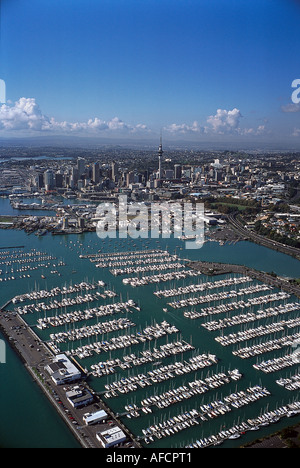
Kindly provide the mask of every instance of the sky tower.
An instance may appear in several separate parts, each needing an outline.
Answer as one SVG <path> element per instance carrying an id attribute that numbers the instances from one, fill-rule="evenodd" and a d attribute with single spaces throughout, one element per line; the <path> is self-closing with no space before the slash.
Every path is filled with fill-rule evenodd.
<path id="1" fill-rule="evenodd" d="M 163 177 L 162 160 L 163 151 L 162 146 L 162 134 L 160 138 L 160 143 L 158 151 L 159 162 L 159 166 L 158 173 L 159 177 L 157 177 L 161 180 Z"/>

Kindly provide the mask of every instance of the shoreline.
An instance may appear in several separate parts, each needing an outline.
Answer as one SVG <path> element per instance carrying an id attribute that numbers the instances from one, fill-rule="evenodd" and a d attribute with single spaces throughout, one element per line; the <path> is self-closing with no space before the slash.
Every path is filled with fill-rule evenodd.
<path id="1" fill-rule="evenodd" d="M 257 244 L 282 253 L 290 256 L 300 261 L 300 249 L 287 245 L 271 239 L 265 236 L 263 236 L 253 231 L 247 229 L 242 225 L 240 221 L 236 215 L 228 215 L 227 218 L 228 222 L 232 228 L 234 230 L 241 236 L 242 236 L 248 240 Z"/>

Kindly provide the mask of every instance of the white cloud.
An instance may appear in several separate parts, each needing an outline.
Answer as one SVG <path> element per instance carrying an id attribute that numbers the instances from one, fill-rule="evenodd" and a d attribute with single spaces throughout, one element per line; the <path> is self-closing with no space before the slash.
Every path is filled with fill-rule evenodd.
<path id="1" fill-rule="evenodd" d="M 170 133 L 174 134 L 178 134 L 178 133 L 182 134 L 195 133 L 202 133 L 204 132 L 204 128 L 200 126 L 198 122 L 194 121 L 192 125 L 184 124 L 176 124 L 174 123 L 164 128 L 164 130 Z"/>
<path id="2" fill-rule="evenodd" d="M 235 132 L 239 128 L 240 120 L 242 117 L 240 110 L 235 108 L 232 110 L 226 110 L 218 109 L 216 114 L 208 117 L 207 122 L 210 125 L 213 132 L 221 134 L 230 133 Z"/>
<path id="3" fill-rule="evenodd" d="M 265 125 L 260 125 L 256 128 L 252 128 L 238 129 L 237 130 L 240 135 L 252 135 L 257 136 L 269 134 L 271 133 L 267 128 Z"/>
<path id="4" fill-rule="evenodd" d="M 177 134 L 194 134 L 210 136 L 221 135 L 251 136 L 258 136 L 270 134 L 270 132 L 265 125 L 260 125 L 256 128 L 241 128 L 240 123 L 242 115 L 239 109 L 235 108 L 231 110 L 217 109 L 216 114 L 208 117 L 206 121 L 206 125 L 202 126 L 196 121 L 191 125 L 185 123 L 181 124 L 172 124 L 163 129 L 174 135 Z"/>
<path id="5" fill-rule="evenodd" d="M 285 105 L 281 106 L 281 108 L 282 112 L 287 113 L 295 113 L 300 111 L 300 104 L 297 104 L 292 103 Z"/>
<path id="6" fill-rule="evenodd" d="M 127 133 L 144 132 L 148 131 L 147 126 L 143 124 L 131 125 L 126 123 L 117 117 L 107 121 L 99 118 L 90 119 L 86 122 L 68 122 L 66 121 L 60 122 L 53 118 L 49 118 L 42 113 L 34 98 L 25 98 L 23 97 L 14 103 L 4 104 L 0 107 L 0 130 L 4 131 L 21 131 L 44 132 L 67 133 L 80 133 L 84 132 L 93 134 L 101 132 L 123 132 Z"/>
<path id="7" fill-rule="evenodd" d="M 50 118 L 43 114 L 35 99 L 23 97 L 14 103 L 8 101 L 7 104 L 0 105 L 0 132 L 19 132 L 63 134 L 100 135 L 129 135 L 133 134 L 138 135 L 148 134 L 152 132 L 145 124 L 141 123 L 134 125 L 125 122 L 118 117 L 107 120 L 96 117 L 83 122 L 79 122 L 57 121 L 54 117 Z M 164 131 L 170 135 L 174 136 L 178 135 L 211 136 L 220 135 L 253 136 L 265 135 L 270 133 L 265 125 L 261 125 L 256 128 L 241 128 L 240 125 L 242 115 L 239 109 L 235 108 L 231 110 L 218 109 L 215 115 L 210 115 L 206 120 L 205 124 L 201 125 L 197 120 L 191 124 L 183 123 L 179 124 L 175 123 L 164 127 Z M 299 129 L 295 129 L 294 134 L 298 136 Z"/>
<path id="8" fill-rule="evenodd" d="M 3 104 L 0 108 L 0 129 L 11 130 L 43 130 L 44 126 L 49 125 L 49 121 L 47 117 L 43 116 L 39 107 L 34 99 L 30 98 L 22 98 L 13 105 Z"/>
<path id="9" fill-rule="evenodd" d="M 177 134 L 199 134 L 197 135 L 222 134 L 239 133 L 239 124 L 242 117 L 241 113 L 238 109 L 234 108 L 233 110 L 226 110 L 218 109 L 215 115 L 212 115 L 207 118 L 206 125 L 202 126 L 196 121 L 193 122 L 192 125 L 186 123 L 178 124 L 174 123 L 164 128 L 164 130 L 174 135 Z"/>

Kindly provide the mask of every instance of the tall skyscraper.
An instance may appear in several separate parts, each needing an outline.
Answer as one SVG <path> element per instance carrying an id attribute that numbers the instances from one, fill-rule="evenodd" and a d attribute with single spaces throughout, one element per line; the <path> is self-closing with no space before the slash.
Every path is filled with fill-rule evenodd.
<path id="1" fill-rule="evenodd" d="M 174 167 L 175 179 L 177 179 L 177 180 L 181 179 L 182 175 L 182 169 L 181 165 L 177 164 Z"/>
<path id="2" fill-rule="evenodd" d="M 92 179 L 95 184 L 98 184 L 100 181 L 100 169 L 99 162 L 95 162 L 93 165 L 92 170 Z"/>
<path id="3" fill-rule="evenodd" d="M 55 173 L 55 186 L 58 188 L 62 188 L 63 186 L 63 173 L 59 171 Z"/>
<path id="4" fill-rule="evenodd" d="M 114 160 L 111 165 L 111 179 L 115 182 L 117 182 L 118 178 L 118 166 L 116 162 Z"/>
<path id="5" fill-rule="evenodd" d="M 79 178 L 84 174 L 85 170 L 85 168 L 86 162 L 84 158 L 78 158 L 77 162 L 78 176 Z"/>
<path id="6" fill-rule="evenodd" d="M 51 170 L 47 170 L 44 174 L 44 183 L 46 190 L 47 191 L 48 191 L 54 188 L 54 175 L 52 171 Z"/>
<path id="7" fill-rule="evenodd" d="M 161 180 L 163 177 L 162 158 L 163 154 L 162 143 L 162 137 L 161 135 L 160 142 L 160 143 L 158 151 L 159 161 L 158 178 Z"/>
<path id="8" fill-rule="evenodd" d="M 133 171 L 132 171 L 128 173 L 127 172 L 126 179 L 126 183 L 127 187 L 131 184 L 133 184 L 135 180 L 134 177 L 135 175 Z"/>
<path id="9" fill-rule="evenodd" d="M 71 172 L 71 176 L 73 180 L 75 185 L 78 183 L 79 173 L 78 169 L 77 167 L 73 167 Z"/>

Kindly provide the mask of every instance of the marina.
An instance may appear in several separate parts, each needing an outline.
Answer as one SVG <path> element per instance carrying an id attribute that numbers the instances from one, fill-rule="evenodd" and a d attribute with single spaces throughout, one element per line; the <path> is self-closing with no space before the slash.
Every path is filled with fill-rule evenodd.
<path id="1" fill-rule="evenodd" d="M 7 293 L 7 301 L 11 301 L 4 311 L 17 314 L 44 343 L 52 355 L 65 353 L 86 371 L 87 381 L 105 407 L 109 408 L 144 447 L 185 447 L 218 433 L 214 421 L 234 421 L 247 415 L 245 421 L 254 419 L 255 409 L 261 408 L 262 415 L 266 406 L 278 410 L 279 392 L 286 391 L 286 405 L 292 404 L 290 397 L 297 389 L 297 365 L 293 360 L 293 345 L 299 337 L 300 327 L 298 319 L 299 303 L 296 297 L 246 273 L 228 273 L 218 278 L 207 276 L 179 257 L 180 242 L 159 250 L 150 248 L 149 241 L 131 241 L 132 252 L 128 250 L 123 240 L 118 242 L 124 253 L 107 240 L 104 247 L 109 251 L 99 253 L 97 242 L 80 240 L 69 242 L 55 237 L 51 240 L 62 247 L 49 269 L 46 280 L 41 279 L 40 270 L 32 272 L 32 280 L 27 287 L 18 290 L 18 295 Z M 222 439 L 222 444 L 240 443 L 238 436 Z M 268 354 L 270 372 L 264 372 L 264 353 Z M 280 379 L 280 372 L 291 372 L 289 376 L 283 376 L 285 387 Z M 215 338 L 222 338 L 229 343 L 224 347 Z M 49 274 L 52 269 L 62 273 L 62 277 Z M 277 352 L 286 354 L 286 359 L 278 360 Z M 52 266 L 59 261 L 65 266 L 59 269 Z M 273 383 L 260 381 L 274 376 Z M 230 339 L 224 331 L 233 328 Z M 31 240 L 43 242 L 45 238 L 35 237 Z M 171 268 L 167 271 L 159 271 L 163 265 Z M 249 429 L 245 433 L 248 437 L 255 432 Z M 148 275 L 138 270 L 149 269 Z M 262 362 L 252 361 L 261 356 Z M 158 283 L 164 283 L 165 288 L 161 289 Z M 45 248 L 35 251 L 45 253 Z M 114 270 L 122 270 L 116 276 Z M 220 352 L 229 348 L 229 353 Z M 289 419 L 282 416 L 281 422 Z"/>
<path id="2" fill-rule="evenodd" d="M 49 326 L 54 327 L 58 327 L 70 323 L 74 323 L 82 321 L 86 321 L 95 317 L 101 317 L 123 313 L 130 312 L 131 307 L 136 307 L 134 302 L 130 299 L 128 302 L 122 303 L 115 303 L 101 306 L 97 308 L 89 309 L 82 311 L 76 311 L 63 314 L 57 315 L 53 317 L 49 317 L 38 319 L 37 327 L 41 329 L 49 328 Z M 23 309 L 19 313 L 23 314 Z"/>
<path id="3" fill-rule="evenodd" d="M 232 411 L 232 409 L 237 409 L 249 405 L 262 398 L 266 397 L 270 394 L 267 389 L 256 386 L 257 387 L 248 388 L 242 392 L 231 394 L 224 398 L 224 401 L 218 400 L 206 405 L 202 405 L 199 410 L 195 409 L 177 415 L 157 425 L 151 426 L 143 430 L 143 434 L 145 435 L 149 443 L 151 436 L 158 439 L 169 437 L 175 433 L 184 431 L 192 426 L 199 425 L 201 420 L 202 423 L 209 419 L 214 419 L 223 416 Z"/>
<path id="4" fill-rule="evenodd" d="M 289 354 L 282 357 L 271 359 L 267 361 L 263 361 L 253 365 L 254 368 L 265 373 L 272 373 L 280 371 L 289 367 L 292 367 L 300 363 L 300 351 L 296 352 L 298 353 Z"/>
<path id="5" fill-rule="evenodd" d="M 283 378 L 276 380 L 276 383 L 281 386 L 290 391 L 292 391 L 299 390 L 300 386 L 300 375 L 298 374 L 294 375 L 293 375 L 289 378 L 283 379 L 285 378 Z"/>
<path id="6" fill-rule="evenodd" d="M 243 277 L 239 278 L 234 278 L 213 282 L 209 282 L 197 284 L 194 284 L 176 289 L 156 291 L 154 294 L 158 297 L 162 297 L 166 298 L 183 295 L 190 294 L 194 294 L 208 290 L 222 288 L 235 285 L 246 283 L 251 283 L 252 279 L 249 277 Z"/>
<path id="7" fill-rule="evenodd" d="M 136 376 L 121 379 L 110 384 L 105 385 L 105 389 L 109 391 L 117 391 L 121 394 L 137 391 L 139 386 L 143 388 L 147 386 L 151 386 L 158 383 L 164 382 L 168 380 L 173 379 L 177 376 L 185 375 L 197 370 L 206 368 L 211 366 L 218 361 L 217 360 L 216 356 L 208 355 L 196 355 L 196 356 L 183 363 L 178 361 L 170 365 L 160 367 L 145 374 L 140 374 Z"/>
<path id="8" fill-rule="evenodd" d="M 270 287 L 266 285 L 262 284 L 258 285 L 247 287 L 249 288 L 244 288 L 238 291 L 234 290 L 227 292 L 221 292 L 217 293 L 209 294 L 202 296 L 193 297 L 172 302 L 167 304 L 175 309 L 179 309 L 181 308 L 199 305 L 206 303 L 211 303 L 217 301 L 226 300 L 236 298 L 240 296 L 245 296 L 259 292 L 265 291 L 269 291 Z"/>
<path id="9" fill-rule="evenodd" d="M 248 431 L 259 431 L 260 429 L 273 424 L 277 424 L 282 418 L 290 418 L 296 415 L 299 415 L 300 409 L 300 402 L 294 402 L 296 403 L 281 407 L 273 411 L 266 412 L 259 416 L 253 419 L 249 419 L 246 421 L 227 429 L 224 429 L 218 433 L 202 439 L 197 440 L 186 447 L 187 448 L 205 448 L 219 446 L 229 440 L 241 439 Z"/>
<path id="10" fill-rule="evenodd" d="M 168 334 L 178 333 L 177 327 L 170 327 L 167 322 L 162 322 L 162 324 L 156 324 L 152 326 L 147 326 L 142 332 L 138 332 L 135 334 L 128 334 L 117 336 L 101 341 L 97 341 L 88 345 L 84 345 L 79 348 L 69 350 L 66 352 L 75 355 L 79 352 L 84 356 L 88 356 L 94 353 L 99 354 L 102 352 L 109 352 L 118 349 L 122 349 L 143 343 L 147 341 L 156 340 Z M 65 341 L 63 336 L 61 339 L 50 342 L 51 346 L 58 348 L 57 344 Z M 51 336 L 55 338 L 55 334 Z"/>
<path id="11" fill-rule="evenodd" d="M 24 250 L 16 250 L 15 248 L 12 250 L 0 250 L 0 282 L 13 281 L 22 279 L 31 278 L 32 272 L 39 271 L 43 273 L 47 271 L 51 268 L 55 268 L 55 273 L 58 275 L 62 274 L 56 269 L 60 269 L 66 266 L 63 260 L 59 259 L 52 255 L 35 249 L 25 253 Z"/>
<path id="12" fill-rule="evenodd" d="M 155 362 L 157 366 L 160 362 L 160 360 L 173 355 L 177 355 L 195 349 L 187 343 L 176 342 L 160 346 L 159 349 L 153 349 L 153 351 L 142 351 L 138 357 L 134 354 L 127 355 L 120 359 L 109 360 L 104 362 L 100 362 L 91 366 L 93 377 L 100 377 L 117 372 L 117 368 L 124 370 L 125 369 L 130 369 L 134 367 L 144 365 L 151 362 Z M 89 350 L 97 352 L 98 355 L 101 350 L 101 346 L 88 347 Z M 113 346 L 106 343 L 111 351 L 116 348 Z M 107 393 L 105 395 L 107 399 L 111 396 Z M 142 381 L 139 384 L 143 386 Z M 80 351 L 82 351 L 81 347 Z"/>
<path id="13" fill-rule="evenodd" d="M 265 341 L 255 345 L 249 346 L 232 351 L 232 354 L 241 358 L 246 359 L 250 358 L 276 350 L 279 350 L 285 347 L 292 347 L 300 338 L 300 333 L 296 333 L 296 334 L 284 336 L 282 338 L 272 339 L 274 340 Z"/>

